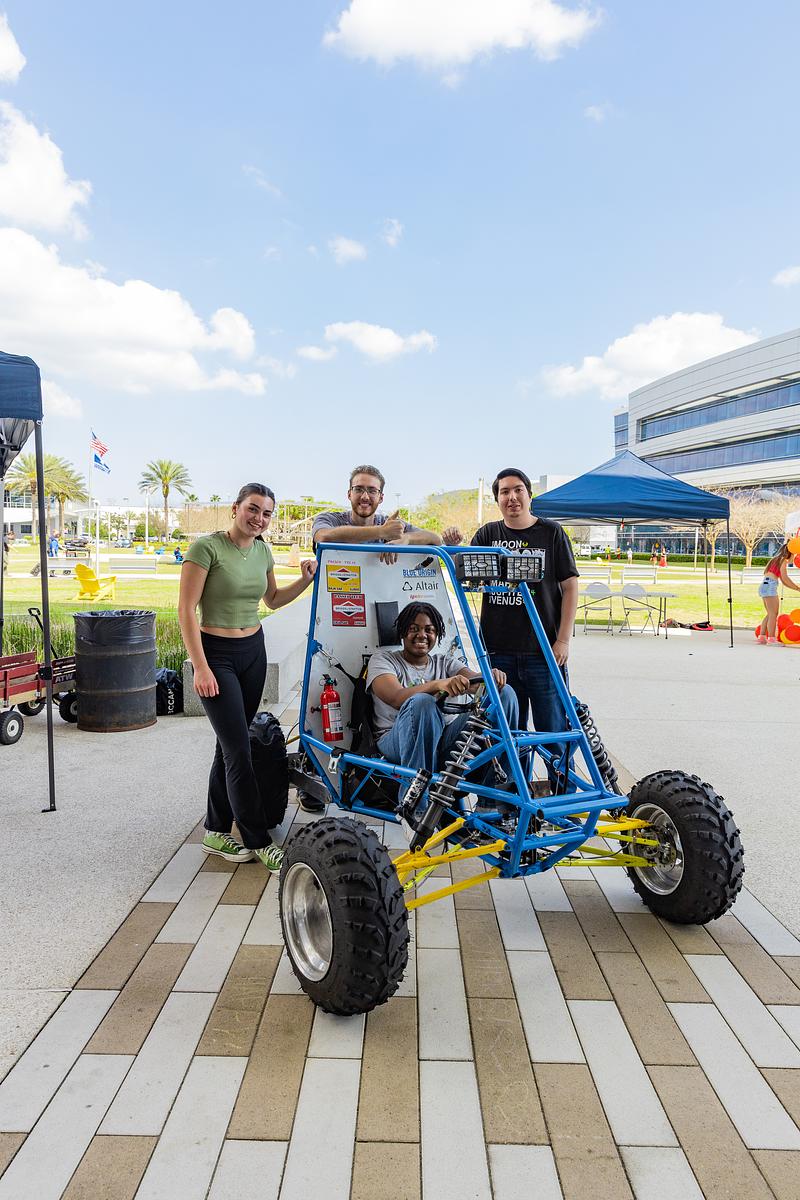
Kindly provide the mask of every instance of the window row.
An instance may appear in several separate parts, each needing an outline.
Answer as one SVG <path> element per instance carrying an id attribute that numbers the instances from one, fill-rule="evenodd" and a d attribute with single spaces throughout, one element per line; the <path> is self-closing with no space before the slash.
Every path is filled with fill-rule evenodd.
<path id="1" fill-rule="evenodd" d="M 722 421 L 800 404 L 800 382 L 714 401 L 693 408 L 662 416 L 641 419 L 637 424 L 638 431 L 637 440 L 641 441 Z"/>
<path id="2" fill-rule="evenodd" d="M 800 432 L 668 454 L 647 456 L 646 460 L 669 474 L 678 474 L 693 471 L 758 462 L 800 457 Z"/>

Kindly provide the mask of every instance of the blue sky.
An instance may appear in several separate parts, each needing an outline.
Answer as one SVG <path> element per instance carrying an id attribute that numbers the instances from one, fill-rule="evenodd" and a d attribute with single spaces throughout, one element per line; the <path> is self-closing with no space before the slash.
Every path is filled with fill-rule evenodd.
<path id="1" fill-rule="evenodd" d="M 350 465 L 375 460 L 406 504 L 435 489 L 465 486 L 511 462 L 538 473 L 578 473 L 612 455 L 612 412 L 632 387 L 715 353 L 800 325 L 800 262 L 797 63 L 800 11 L 795 3 L 609 3 L 584 8 L 551 0 L 307 0 L 302 5 L 139 2 L 135 9 L 87 0 L 77 4 L 0 0 L 0 349 L 35 357 L 47 382 L 46 448 L 84 464 L 90 426 L 109 444 L 112 474 L 99 485 L 107 500 L 133 497 L 142 465 L 156 455 L 185 462 L 199 495 L 230 494 L 246 479 L 264 479 L 282 496 L 343 496 Z"/>

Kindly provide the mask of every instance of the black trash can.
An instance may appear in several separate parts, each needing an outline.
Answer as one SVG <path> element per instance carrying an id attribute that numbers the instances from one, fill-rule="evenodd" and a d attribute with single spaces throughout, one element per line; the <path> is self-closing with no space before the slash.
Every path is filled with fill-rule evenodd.
<path id="1" fill-rule="evenodd" d="M 118 611 L 75 612 L 76 688 L 78 699 L 78 728 L 85 731 L 100 732 L 119 732 L 145 728 L 156 723 L 156 667 L 155 612 L 139 610 Z"/>

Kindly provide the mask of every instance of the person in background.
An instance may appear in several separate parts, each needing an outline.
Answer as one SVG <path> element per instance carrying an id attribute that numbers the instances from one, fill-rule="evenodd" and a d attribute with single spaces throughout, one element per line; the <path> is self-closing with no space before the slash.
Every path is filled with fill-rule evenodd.
<path id="1" fill-rule="evenodd" d="M 272 552 L 261 536 L 268 526 L 276 503 L 273 491 L 261 483 L 244 484 L 232 506 L 230 528 L 194 540 L 182 565 L 179 600 L 179 619 L 183 640 L 194 669 L 194 686 L 218 739 L 209 782 L 204 852 L 237 863 L 258 859 L 270 871 L 279 871 L 284 851 L 271 840 L 251 758 L 249 728 L 262 700 L 267 663 L 263 632 L 257 608 L 262 597 L 268 608 L 277 609 L 299 596 L 312 582 L 317 565 L 313 558 L 300 563 L 301 577 L 280 588 L 276 585 Z M 234 818 L 243 843 L 231 837 Z"/>
<path id="2" fill-rule="evenodd" d="M 530 511 L 531 486 L 529 477 L 518 468 L 510 467 L 499 472 L 491 487 L 503 520 L 487 523 L 477 530 L 472 541 L 473 545 L 503 547 L 516 553 L 540 557 L 542 573 L 541 581 L 530 585 L 532 598 L 558 666 L 567 680 L 566 669 L 578 600 L 578 574 L 569 537 L 557 522 L 533 516 Z M 518 699 L 520 729 L 527 729 L 529 708 L 535 729 L 541 731 L 561 731 L 567 728 L 566 714 L 519 592 L 485 593 L 482 598 L 481 628 L 492 665 L 504 672 Z M 558 743 L 546 747 L 554 753 L 559 749 Z M 552 784 L 556 776 L 549 771 Z"/>
<path id="3" fill-rule="evenodd" d="M 178 564 L 183 564 L 184 558 L 180 546 L 176 546 L 173 552 L 175 562 Z"/>
<path id="4" fill-rule="evenodd" d="M 800 591 L 800 587 L 788 577 L 788 567 L 793 557 L 787 543 L 766 564 L 763 578 L 758 590 L 766 611 L 765 621 L 761 624 L 761 633 L 758 639 L 759 644 L 775 644 L 777 640 L 777 621 L 779 613 L 780 603 L 778 592 L 781 583 L 790 589 Z"/>
<path id="5" fill-rule="evenodd" d="M 633 550 L 630 546 L 627 551 L 627 560 L 629 567 L 633 561 Z"/>

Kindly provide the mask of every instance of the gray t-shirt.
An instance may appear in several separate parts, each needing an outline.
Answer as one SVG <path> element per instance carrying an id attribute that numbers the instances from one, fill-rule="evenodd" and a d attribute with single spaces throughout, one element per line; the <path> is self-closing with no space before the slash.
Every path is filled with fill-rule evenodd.
<path id="1" fill-rule="evenodd" d="M 315 542 L 317 533 L 322 530 L 333 529 L 354 524 L 352 510 L 321 513 L 314 518 L 312 530 L 312 538 Z M 388 519 L 383 513 L 376 513 L 374 517 L 374 524 L 378 526 L 383 525 Z M 409 523 L 403 522 L 403 532 L 408 533 L 412 532 L 417 533 L 422 531 Z M 382 542 L 384 538 L 376 537 L 375 542 Z"/>
<path id="2" fill-rule="evenodd" d="M 418 667 L 408 662 L 400 651 L 384 649 L 376 652 L 370 658 L 366 679 L 367 688 L 371 690 L 374 680 L 381 675 L 394 674 L 403 688 L 412 687 L 434 680 L 452 677 L 464 669 L 465 665 L 462 659 L 450 654 L 430 654 L 426 666 Z M 399 711 L 378 698 L 373 690 L 372 694 L 374 713 L 375 737 L 379 738 L 393 726 Z M 446 715 L 446 721 L 453 720 L 453 715 Z"/>

